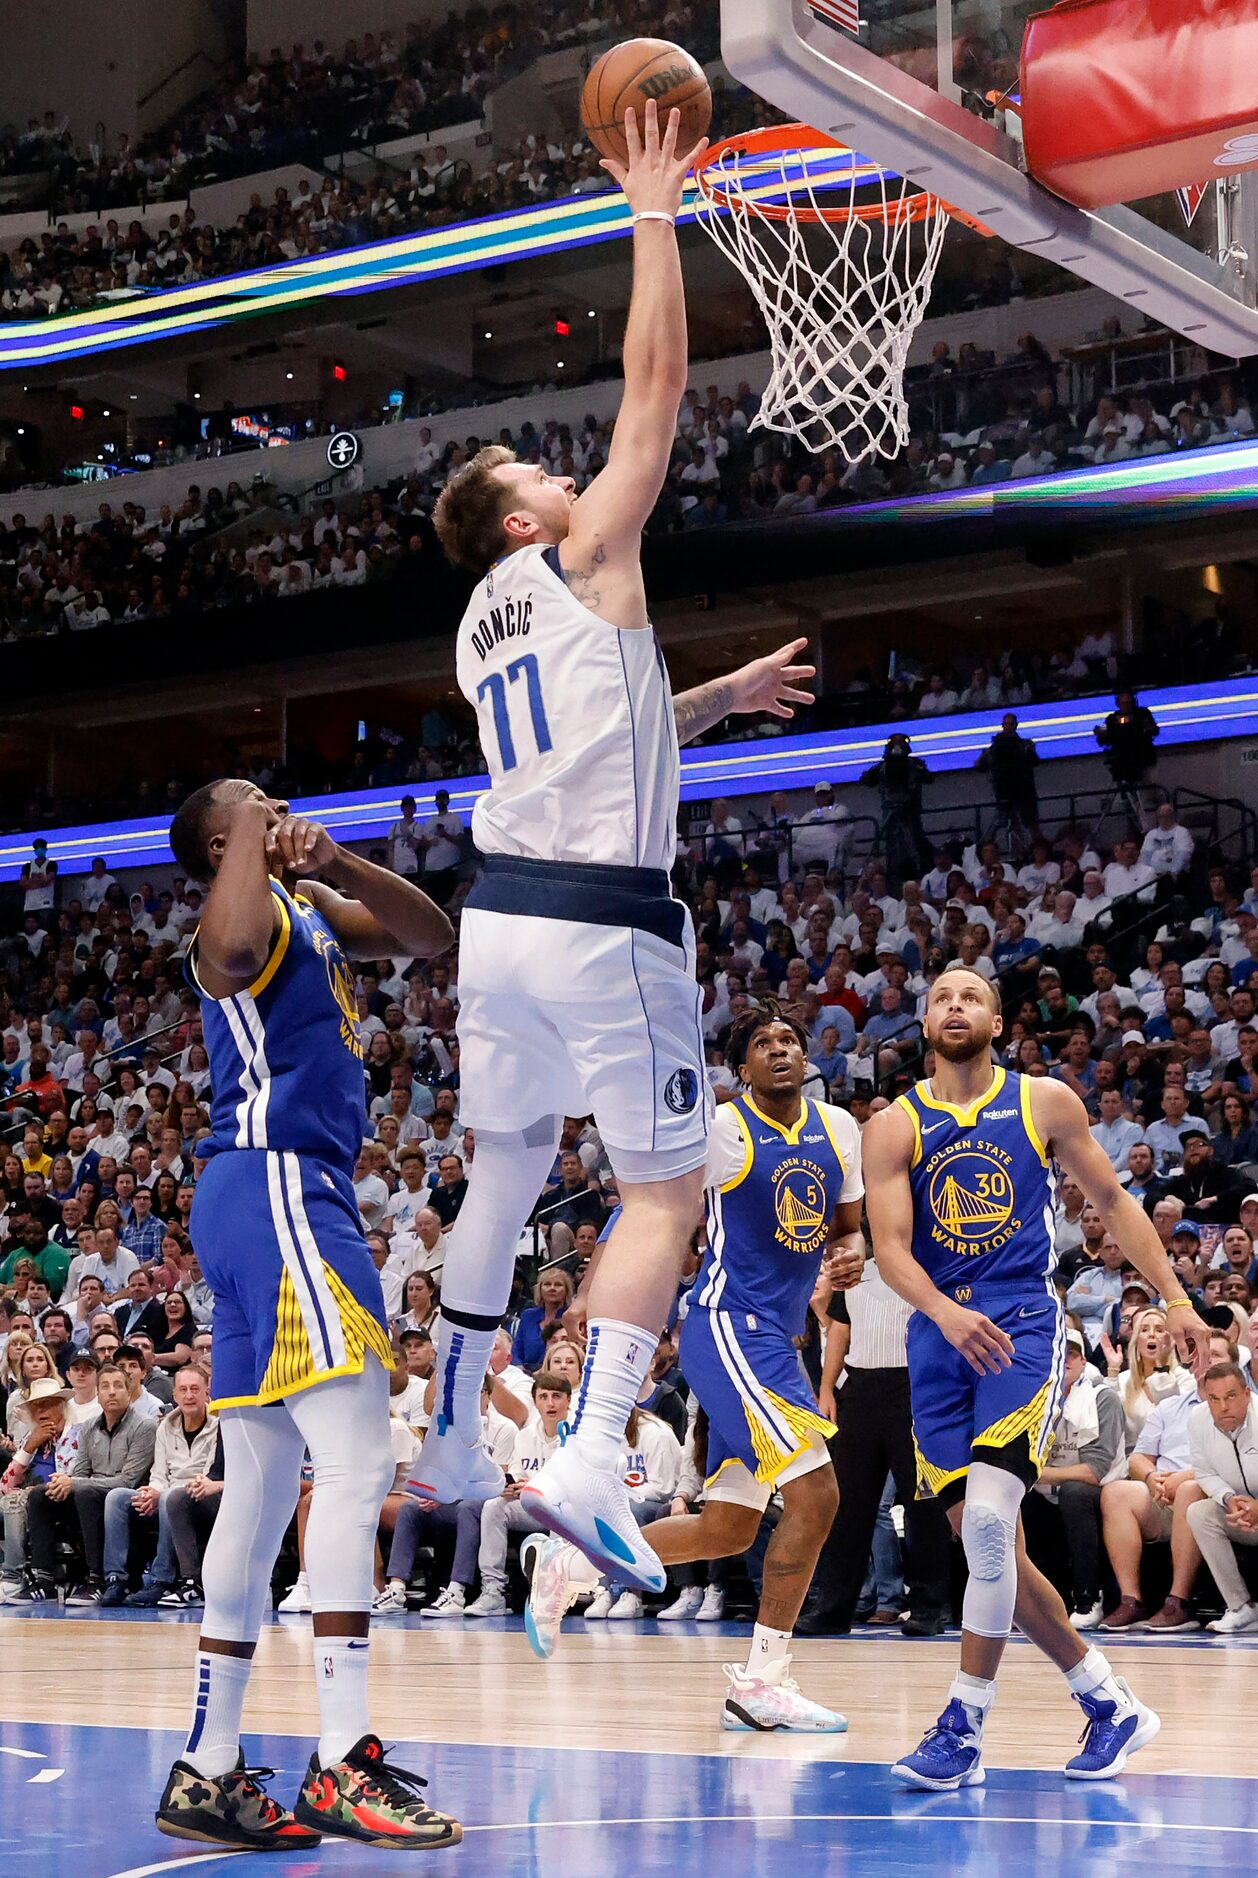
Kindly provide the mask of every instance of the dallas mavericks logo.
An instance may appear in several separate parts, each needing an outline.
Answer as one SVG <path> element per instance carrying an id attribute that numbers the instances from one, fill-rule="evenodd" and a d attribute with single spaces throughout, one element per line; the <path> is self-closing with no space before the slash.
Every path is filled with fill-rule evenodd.
<path id="1" fill-rule="evenodd" d="M 978 1147 L 968 1140 L 960 1140 L 941 1152 L 929 1166 L 928 1202 L 932 1219 L 931 1238 L 957 1253 L 981 1255 L 1003 1246 L 1022 1223 L 1013 1217 L 1015 1195 L 1010 1171 L 1012 1158 L 1002 1150 L 988 1145 Z"/>
<path id="2" fill-rule="evenodd" d="M 687 1068 L 675 1070 L 667 1080 L 664 1090 L 664 1100 L 668 1108 L 675 1114 L 682 1115 L 693 1109 L 698 1099 L 699 1083 L 696 1072 Z"/>
<path id="3" fill-rule="evenodd" d="M 790 1250 L 803 1255 L 814 1253 L 825 1239 L 828 1224 L 825 1179 L 822 1169 L 807 1159 L 793 1158 L 782 1162 L 772 1173 L 776 1239 Z"/>

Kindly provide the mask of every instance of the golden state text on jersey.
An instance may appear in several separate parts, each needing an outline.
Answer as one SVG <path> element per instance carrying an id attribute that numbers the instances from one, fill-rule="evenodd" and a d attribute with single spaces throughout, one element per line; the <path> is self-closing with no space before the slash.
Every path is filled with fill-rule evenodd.
<path id="1" fill-rule="evenodd" d="M 952 1291 L 979 1283 L 1021 1281 L 1041 1292 L 1055 1265 L 1053 1213 L 1056 1187 L 1049 1158 L 1031 1115 L 1031 1081 L 997 1069 L 985 1094 L 967 1110 L 941 1102 L 923 1081 L 897 1099 L 914 1124 L 915 1145 L 910 1177 L 914 1205 L 913 1254 L 940 1289 Z"/>

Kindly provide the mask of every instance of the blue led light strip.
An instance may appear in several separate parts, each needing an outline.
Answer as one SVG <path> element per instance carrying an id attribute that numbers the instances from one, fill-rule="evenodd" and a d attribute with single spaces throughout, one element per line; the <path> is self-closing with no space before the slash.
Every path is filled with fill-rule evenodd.
<path id="1" fill-rule="evenodd" d="M 915 751 L 936 773 L 969 768 L 1000 726 L 1004 709 L 862 727 L 853 730 L 695 748 L 682 751 L 682 800 L 807 788 L 823 777 L 839 785 L 852 782 L 879 758 L 888 735 L 907 731 Z M 149 818 L 56 830 L 45 828 L 0 838 L 0 879 L 16 879 L 38 833 L 49 836 L 49 853 L 65 875 L 89 871 L 92 856 L 102 855 L 110 867 L 153 867 L 171 864 L 166 821 Z M 1172 687 L 1141 693 L 1162 729 L 1158 748 L 1258 734 L 1258 675 L 1254 675 L 1204 685 Z M 381 840 L 396 817 L 402 793 L 415 794 L 419 818 L 435 813 L 434 790 L 407 783 L 395 787 L 296 800 L 294 810 L 321 820 L 339 840 Z M 1097 753 L 1093 729 L 1111 706 L 1107 698 L 1019 707 L 1019 724 L 1047 760 Z M 486 775 L 443 782 L 453 808 L 468 816 L 489 783 Z"/>

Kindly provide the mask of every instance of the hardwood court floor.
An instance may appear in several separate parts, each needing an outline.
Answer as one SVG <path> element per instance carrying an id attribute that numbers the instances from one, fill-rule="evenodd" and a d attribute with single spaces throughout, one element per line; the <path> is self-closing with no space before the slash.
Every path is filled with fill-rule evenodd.
<path id="1" fill-rule="evenodd" d="M 888 1780 L 887 1767 L 937 1714 L 956 1660 L 956 1638 L 916 1642 L 883 1633 L 799 1644 L 794 1665 L 805 1691 L 848 1714 L 849 1733 L 815 1738 L 724 1734 L 716 1728 L 724 1661 L 742 1658 L 748 1631 L 730 1626 L 587 1625 L 570 1619 L 560 1651 L 548 1666 L 530 1656 L 518 1620 L 427 1624 L 414 1617 L 373 1629 L 373 1701 L 377 1727 L 403 1763 L 431 1775 L 433 1799 L 464 1820 L 468 1837 L 441 1867 L 471 1878 L 533 1878 L 559 1867 L 566 1878 L 674 1878 L 730 1864 L 742 1878 L 797 1878 L 801 1868 L 879 1878 L 938 1871 L 987 1878 L 997 1866 L 1021 1866 L 1020 1878 L 1059 1878 L 1064 1864 L 1147 1878 L 1151 1859 L 1202 1872 L 1253 1868 L 1258 1854 L 1258 1642 L 1165 1639 L 1104 1644 L 1115 1665 L 1163 1715 L 1163 1732 L 1116 1783 L 1068 1783 L 1059 1774 L 1079 1735 L 1080 1718 L 1058 1675 L 1019 1639 L 1010 1646 L 987 1742 L 988 1785 L 948 1795 L 907 1794 Z M 137 1613 L 111 1618 L 0 1610 L 0 1872 L 7 1878 L 151 1878 L 223 1857 L 160 1837 L 151 1810 L 186 1723 L 197 1616 Z M 283 1618 L 264 1629 L 246 1717 L 248 1753 L 279 1769 L 275 1792 L 290 1798 L 309 1752 L 315 1720 L 309 1619 Z M 315 1855 L 250 1855 L 247 1865 L 283 1878 L 348 1878 L 374 1869 L 391 1878 L 398 1860 L 327 1840 Z"/>

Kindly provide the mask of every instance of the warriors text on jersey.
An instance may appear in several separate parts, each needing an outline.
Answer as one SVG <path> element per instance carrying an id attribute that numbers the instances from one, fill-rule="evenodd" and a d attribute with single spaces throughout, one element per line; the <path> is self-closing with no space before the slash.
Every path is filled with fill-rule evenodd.
<path id="1" fill-rule="evenodd" d="M 914 1217 L 912 1254 L 939 1289 L 956 1296 L 967 1288 L 990 1283 L 1026 1285 L 1029 1294 L 1043 1293 L 1055 1266 L 1054 1235 L 1055 1184 L 1049 1158 L 1036 1130 L 1031 1113 L 1032 1081 L 997 1069 L 985 1094 L 966 1111 L 938 1100 L 925 1080 L 897 1099 L 914 1124 L 916 1140 L 910 1172 Z"/>
<path id="2" fill-rule="evenodd" d="M 709 1138 L 708 1177 L 705 1195 L 708 1247 L 691 1295 L 698 1307 L 753 1318 L 757 1327 L 776 1328 L 792 1339 L 802 1333 L 836 1204 L 862 1197 L 858 1130 L 845 1110 L 804 1100 L 799 1121 L 789 1128 L 770 1120 L 746 1093 L 717 1108 Z"/>
<path id="3" fill-rule="evenodd" d="M 219 1001 L 203 995 L 201 1010 L 206 1045 L 212 1068 L 211 1138 L 198 1149 L 206 1158 L 230 1149 L 273 1149 L 308 1155 L 349 1175 L 361 1146 L 364 1122 L 364 1080 L 352 974 L 338 940 L 309 899 L 290 897 L 277 881 L 271 884 L 281 921 L 267 962 L 252 986 Z M 189 976 L 197 985 L 195 940 L 189 955 Z"/>
<path id="4" fill-rule="evenodd" d="M 461 624 L 456 647 L 459 686 L 474 709 L 492 784 L 472 816 L 474 839 L 481 852 L 543 860 L 670 870 L 674 859 L 679 788 L 679 762 L 670 683 L 653 629 L 623 630 L 596 616 L 569 592 L 555 547 L 533 547 L 508 554 L 479 582 Z"/>

